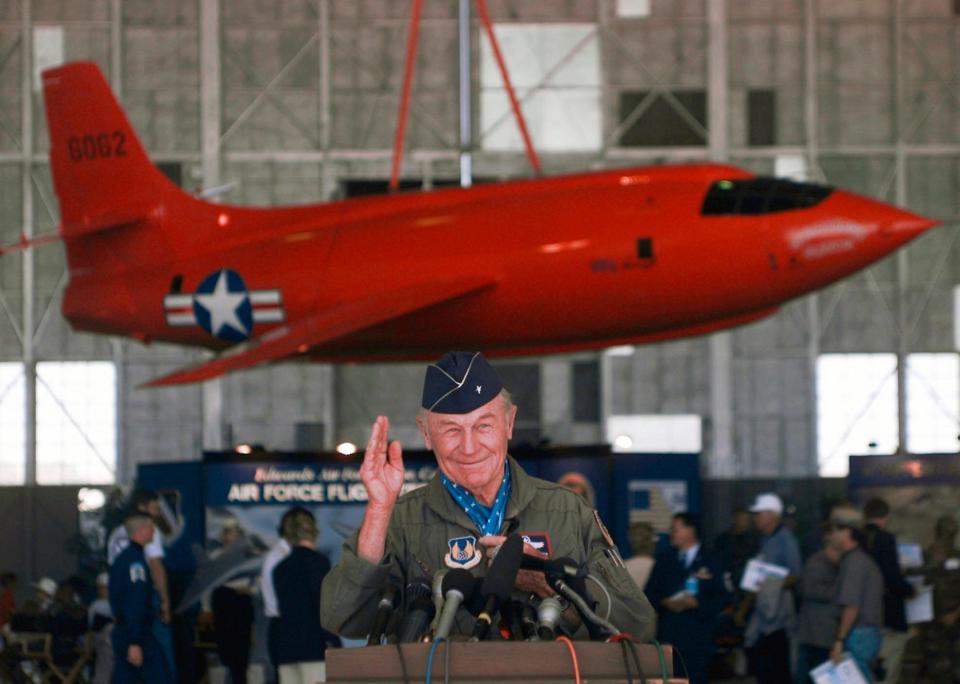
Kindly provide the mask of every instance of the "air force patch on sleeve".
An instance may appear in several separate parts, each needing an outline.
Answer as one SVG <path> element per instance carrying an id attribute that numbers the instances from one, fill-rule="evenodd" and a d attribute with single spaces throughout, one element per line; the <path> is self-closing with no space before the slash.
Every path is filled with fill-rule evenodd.
<path id="1" fill-rule="evenodd" d="M 131 583 L 146 582 L 146 571 L 144 565 L 140 563 L 132 563 L 129 568 Z"/>
<path id="2" fill-rule="evenodd" d="M 480 561 L 482 556 L 476 544 L 476 539 L 474 535 L 448 539 L 449 553 L 445 555 L 444 560 L 445 564 L 451 568 L 458 568 L 469 569 L 475 567 Z"/>

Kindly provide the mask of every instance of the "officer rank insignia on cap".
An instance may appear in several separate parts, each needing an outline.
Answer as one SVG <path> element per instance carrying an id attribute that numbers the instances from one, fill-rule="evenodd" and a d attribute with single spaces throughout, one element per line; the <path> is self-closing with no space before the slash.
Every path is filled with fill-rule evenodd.
<path id="1" fill-rule="evenodd" d="M 428 366 L 425 374 L 421 407 L 433 412 L 449 414 L 466 414 L 488 403 L 498 395 L 502 388 L 502 384 L 496 372 L 480 352 L 448 352 L 435 364 Z"/>
<path id="2" fill-rule="evenodd" d="M 482 556 L 476 544 L 476 537 L 472 536 L 465 536 L 448 540 L 449 552 L 444 558 L 445 564 L 451 568 L 458 568 L 469 569 L 474 567 L 479 564 Z"/>

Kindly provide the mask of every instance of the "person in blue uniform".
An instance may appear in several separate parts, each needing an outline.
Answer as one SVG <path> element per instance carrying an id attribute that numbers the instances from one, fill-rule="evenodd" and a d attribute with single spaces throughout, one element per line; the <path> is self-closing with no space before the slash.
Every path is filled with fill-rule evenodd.
<path id="1" fill-rule="evenodd" d="M 723 583 L 723 571 L 718 557 L 705 549 L 700 543 L 699 521 L 689 513 L 678 513 L 672 518 L 670 532 L 671 550 L 658 556 L 645 590 L 648 598 L 658 613 L 657 637 L 661 642 L 673 645 L 680 655 L 674 659 L 685 664 L 691 684 L 704 684 L 708 681 L 709 667 L 714 651 L 714 621 L 730 597 Z"/>
<path id="2" fill-rule="evenodd" d="M 113 684 L 172 684 L 173 679 L 161 647 L 153 633 L 153 623 L 156 617 L 154 604 L 153 583 L 143 546 L 152 540 L 154 532 L 153 523 L 148 516 L 138 513 L 125 518 L 124 525 L 131 543 L 116 558 L 111 567 L 109 579 L 109 594 L 110 606 L 116 621 L 112 635 L 114 658 Z"/>

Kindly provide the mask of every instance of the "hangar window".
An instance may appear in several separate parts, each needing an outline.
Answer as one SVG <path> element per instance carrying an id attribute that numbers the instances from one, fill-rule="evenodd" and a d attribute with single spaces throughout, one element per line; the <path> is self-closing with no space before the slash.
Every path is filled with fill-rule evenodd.
<path id="1" fill-rule="evenodd" d="M 26 426 L 24 367 L 22 363 L 0 363 L 0 485 L 23 485 L 25 478 Z"/>
<path id="2" fill-rule="evenodd" d="M 599 150 L 601 146 L 601 89 L 600 56 L 596 25 L 581 23 L 551 24 L 511 24 L 495 24 L 494 30 L 535 147 L 541 151 Z M 490 43 L 484 34 L 481 40 L 480 75 L 480 136 L 483 149 L 502 151 L 522 151 L 524 147 Z"/>
<path id="3" fill-rule="evenodd" d="M 624 91 L 619 96 L 619 145 L 626 147 L 706 146 L 708 136 L 706 126 L 707 106 L 706 91 L 701 89 L 655 91 Z"/>
<path id="4" fill-rule="evenodd" d="M 850 454 L 893 454 L 898 445 L 897 422 L 897 359 L 895 354 L 824 354 L 818 358 L 816 379 L 817 385 L 816 395 L 818 439 L 818 461 L 821 476 L 847 476 Z"/>
<path id="5" fill-rule="evenodd" d="M 958 452 L 960 425 L 960 356 L 955 353 L 941 353 L 921 354 L 910 354 L 907 359 L 906 380 L 907 422 L 907 448 L 910 453 L 954 453 Z"/>
<path id="6" fill-rule="evenodd" d="M 110 362 L 42 362 L 37 364 L 37 479 L 39 484 L 105 484 L 115 482 L 117 427 L 117 382 L 115 365 Z"/>
<path id="7" fill-rule="evenodd" d="M 776 144 L 776 95 L 775 91 L 767 89 L 748 90 L 747 97 L 747 115 L 748 145 L 753 146 L 768 146 Z"/>
<path id="8" fill-rule="evenodd" d="M 721 180 L 712 184 L 705 197 L 701 211 L 702 215 L 758 215 L 812 207 L 824 201 L 833 191 L 832 187 L 799 182 L 771 177 L 756 177 L 742 180 Z"/>

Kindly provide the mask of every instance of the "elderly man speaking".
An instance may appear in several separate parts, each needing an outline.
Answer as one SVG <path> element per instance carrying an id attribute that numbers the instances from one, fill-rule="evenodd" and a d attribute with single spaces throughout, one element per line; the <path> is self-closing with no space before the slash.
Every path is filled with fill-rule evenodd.
<path id="1" fill-rule="evenodd" d="M 452 352 L 427 368 L 418 423 L 427 448 L 434 452 L 440 470 L 426 486 L 399 496 L 405 476 L 400 443 L 388 441 L 389 420 L 381 415 L 374 423 L 360 472 L 369 496 L 361 528 L 344 543 L 341 560 L 322 583 L 321 618 L 326 629 L 353 638 L 369 634 L 382 590 L 390 582 L 399 590 L 420 579 L 430 584 L 437 571 L 463 567 L 479 577 L 485 573 L 484 552 L 489 559 L 509 533 L 517 532 L 524 536 L 526 553 L 557 558 L 569 558 L 582 565 L 609 590 L 605 593 L 592 581 L 585 582 L 591 599 L 597 602 L 596 612 L 621 629 L 645 640 L 653 634 L 653 609 L 627 573 L 619 553 L 598 515 L 576 494 L 560 486 L 528 475 L 507 452 L 517 411 L 493 368 L 480 353 Z M 541 572 L 519 571 L 515 595 L 553 595 Z M 462 607 L 454 626 L 454 634 L 469 634 L 474 620 Z M 577 629 L 573 610 L 566 610 L 564 624 L 571 632 Z M 582 625 L 576 635 L 587 635 Z"/>

